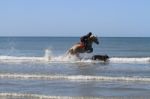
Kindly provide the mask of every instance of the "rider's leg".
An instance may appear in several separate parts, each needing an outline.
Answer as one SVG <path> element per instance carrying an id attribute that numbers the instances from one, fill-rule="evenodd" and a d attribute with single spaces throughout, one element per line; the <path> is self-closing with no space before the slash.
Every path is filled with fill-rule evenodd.
<path id="1" fill-rule="evenodd" d="M 88 46 L 87 42 L 88 41 L 84 42 L 85 50 L 88 50 Z"/>

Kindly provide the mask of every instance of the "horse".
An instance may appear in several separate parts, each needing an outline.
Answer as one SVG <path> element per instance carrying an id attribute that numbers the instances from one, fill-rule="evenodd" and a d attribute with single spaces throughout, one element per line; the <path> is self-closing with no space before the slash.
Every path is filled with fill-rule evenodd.
<path id="1" fill-rule="evenodd" d="M 87 43 L 87 49 L 85 49 L 85 47 L 81 42 L 74 45 L 69 49 L 67 53 L 71 55 L 74 55 L 79 56 L 80 53 L 92 53 L 93 51 L 92 44 L 95 43 L 98 45 L 99 43 L 98 38 L 96 36 L 92 35 L 88 38 Z"/>

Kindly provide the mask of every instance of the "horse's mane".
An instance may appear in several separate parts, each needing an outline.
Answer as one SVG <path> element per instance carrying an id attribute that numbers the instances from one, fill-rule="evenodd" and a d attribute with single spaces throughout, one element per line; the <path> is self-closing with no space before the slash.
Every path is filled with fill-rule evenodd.
<path id="1" fill-rule="evenodd" d="M 91 35 L 89 39 L 93 39 L 98 38 L 94 35 Z"/>
<path id="2" fill-rule="evenodd" d="M 97 36 L 95 35 L 91 35 L 90 38 L 97 38 Z"/>

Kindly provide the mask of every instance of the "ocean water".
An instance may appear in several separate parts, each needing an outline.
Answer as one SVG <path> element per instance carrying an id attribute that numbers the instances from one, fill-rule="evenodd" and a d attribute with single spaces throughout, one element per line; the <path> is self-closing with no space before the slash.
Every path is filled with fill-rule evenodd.
<path id="1" fill-rule="evenodd" d="M 128 99 L 133 98 L 137 99 L 146 98 L 150 97 L 150 38 L 146 38 L 120 37 L 103 37 L 99 38 L 100 43 L 99 45 L 93 44 L 94 52 L 89 54 L 85 53 L 80 55 L 81 59 L 79 59 L 76 57 L 70 57 L 66 56 L 66 52 L 71 46 L 79 41 L 79 37 L 0 37 L 0 99 L 47 99 L 51 98 L 60 99 L 66 98 L 73 99 L 71 98 L 85 99 L 89 98 L 96 99 L 100 98 L 113 99 L 119 98 L 123 99 L 127 98 Z M 98 61 L 94 61 L 90 59 L 95 54 L 102 55 L 106 55 L 106 54 L 110 57 L 108 62 Z"/>

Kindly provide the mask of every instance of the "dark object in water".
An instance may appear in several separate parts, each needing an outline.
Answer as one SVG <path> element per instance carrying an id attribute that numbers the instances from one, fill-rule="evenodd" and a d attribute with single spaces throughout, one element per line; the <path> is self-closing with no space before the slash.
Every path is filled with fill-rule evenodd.
<path id="1" fill-rule="evenodd" d="M 93 57 L 92 55 L 92 60 L 100 60 L 106 62 L 109 58 L 109 56 L 107 55 L 94 55 Z"/>

